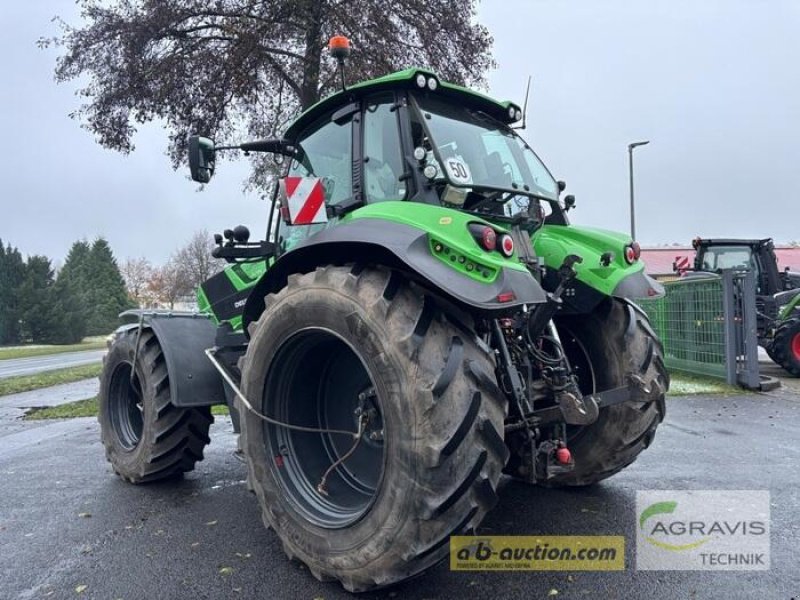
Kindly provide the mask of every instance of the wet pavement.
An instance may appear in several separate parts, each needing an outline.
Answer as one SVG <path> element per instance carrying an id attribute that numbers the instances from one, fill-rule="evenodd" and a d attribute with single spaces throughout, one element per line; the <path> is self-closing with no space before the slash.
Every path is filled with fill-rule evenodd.
<path id="1" fill-rule="evenodd" d="M 100 362 L 107 351 L 103 349 L 74 352 L 69 352 L 15 359 L 8 359 L 0 360 L 0 378 L 32 374 L 52 370 L 91 364 Z"/>
<path id="2" fill-rule="evenodd" d="M 668 415 L 651 446 L 632 467 L 599 485 L 579 490 L 549 490 L 508 481 L 503 485 L 500 502 L 479 528 L 480 534 L 619 535 L 626 536 L 626 572 L 571 572 L 477 573 L 451 572 L 445 563 L 413 581 L 359 598 L 493 598 L 725 598 L 800 598 L 800 473 L 800 397 L 784 389 L 775 392 L 724 397 L 680 397 L 668 399 Z M 245 467 L 234 455 L 236 441 L 227 418 L 218 419 L 212 429 L 212 442 L 197 470 L 179 481 L 132 487 L 114 476 L 104 458 L 95 419 L 32 423 L 0 437 L 0 598 L 192 598 L 285 598 L 314 599 L 353 598 L 336 584 L 317 582 L 302 565 L 287 560 L 274 533 L 263 528 L 255 498 L 244 488 Z M 637 489 L 765 489 L 771 492 L 772 527 L 771 570 L 763 572 L 649 572 L 635 571 L 634 504 Z"/>
<path id="3" fill-rule="evenodd" d="M 22 418 L 29 409 L 55 406 L 87 399 L 96 396 L 99 390 L 99 378 L 93 378 L 76 382 L 54 386 L 47 388 L 14 394 L 0 396 L 0 452 L 3 446 L 3 437 L 21 430 L 42 425 L 37 423 L 23 421 Z"/>

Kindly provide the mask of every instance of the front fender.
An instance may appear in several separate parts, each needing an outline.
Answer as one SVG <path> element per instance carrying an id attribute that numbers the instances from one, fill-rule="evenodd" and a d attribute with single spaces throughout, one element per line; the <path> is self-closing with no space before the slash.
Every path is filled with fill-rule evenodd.
<path id="1" fill-rule="evenodd" d="M 536 254 L 542 261 L 548 271 L 556 271 L 567 256 L 573 254 L 580 256 L 584 261 L 574 266 L 577 275 L 576 280 L 582 288 L 595 292 L 599 297 L 608 296 L 623 298 L 644 298 L 664 295 L 663 286 L 644 273 L 645 265 L 641 260 L 629 265 L 625 259 L 625 248 L 632 240 L 624 234 L 572 225 L 545 225 L 532 234 L 532 243 Z M 602 259 L 604 255 L 609 259 L 605 265 Z"/>
<path id="2" fill-rule="evenodd" d="M 218 373 L 205 354 L 205 350 L 215 345 L 216 328 L 207 315 L 194 313 L 130 310 L 122 313 L 119 317 L 135 317 L 140 320 L 143 328 L 151 329 L 157 339 L 164 357 L 169 381 L 171 404 L 180 407 L 198 407 L 226 403 L 222 380 Z M 115 333 L 136 329 L 139 324 L 127 324 L 119 328 Z"/>
<path id="3" fill-rule="evenodd" d="M 264 296 L 285 287 L 289 274 L 309 272 L 322 265 L 354 262 L 384 265 L 404 271 L 430 289 L 458 304 L 478 311 L 505 311 L 527 304 L 545 303 L 546 297 L 542 288 L 529 272 L 516 263 L 495 258 L 486 253 L 482 257 L 476 243 L 468 240 L 477 250 L 466 250 L 447 230 L 431 232 L 409 224 L 378 218 L 363 217 L 352 219 L 324 230 L 302 242 L 279 258 L 257 284 L 245 305 L 243 323 L 245 328 L 264 311 Z M 443 249 L 437 254 L 436 247 Z"/>
<path id="4" fill-rule="evenodd" d="M 794 289 L 774 295 L 779 307 L 779 319 L 783 320 L 789 317 L 796 311 L 800 311 L 800 289 Z"/>

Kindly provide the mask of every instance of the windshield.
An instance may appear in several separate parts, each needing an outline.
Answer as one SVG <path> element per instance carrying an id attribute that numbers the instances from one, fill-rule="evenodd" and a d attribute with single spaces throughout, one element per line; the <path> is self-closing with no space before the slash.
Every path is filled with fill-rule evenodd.
<path id="1" fill-rule="evenodd" d="M 441 177 L 446 177 L 452 185 L 470 188 L 488 188 L 529 193 L 550 201 L 556 201 L 558 196 L 556 181 L 528 145 L 508 127 L 485 114 L 460 106 L 443 102 L 432 96 L 416 98 L 431 139 L 431 149 L 436 155 L 436 166 Z"/>
<path id="2" fill-rule="evenodd" d="M 703 254 L 702 259 L 701 270 L 710 271 L 715 271 L 723 269 L 743 269 L 756 270 L 756 265 L 750 248 L 743 246 L 713 246 L 707 248 Z"/>

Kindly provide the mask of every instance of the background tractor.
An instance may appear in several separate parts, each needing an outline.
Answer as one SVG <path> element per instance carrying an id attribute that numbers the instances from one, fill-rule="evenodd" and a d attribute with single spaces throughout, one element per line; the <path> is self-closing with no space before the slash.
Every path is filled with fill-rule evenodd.
<path id="1" fill-rule="evenodd" d="M 756 279 L 757 330 L 759 344 L 764 348 L 772 360 L 794 376 L 800 376 L 800 274 L 790 272 L 788 267 L 783 271 L 779 269 L 772 239 L 705 239 L 697 237 L 692 243 L 695 250 L 694 274 L 707 272 L 718 273 L 725 269 L 749 270 L 754 272 Z"/>
<path id="2" fill-rule="evenodd" d="M 192 179 L 208 183 L 220 149 L 271 153 L 284 158 L 285 172 L 269 213 L 266 240 L 253 242 L 242 225 L 219 234 L 214 255 L 231 263 L 198 289 L 199 314 L 130 312 L 138 321 L 120 329 L 106 359 L 100 393 L 102 438 L 114 471 L 134 484 L 190 472 L 209 441 L 210 405 L 227 403 L 248 468 L 248 484 L 289 557 L 300 559 L 320 580 L 337 580 L 354 592 L 383 587 L 420 573 L 447 556 L 449 537 L 473 530 L 495 503 L 501 474 L 544 486 L 584 486 L 605 479 L 629 465 L 651 442 L 664 414 L 668 379 L 661 344 L 633 299 L 661 294 L 660 286 L 644 274 L 637 244 L 624 235 L 570 225 L 566 214 L 574 204 L 514 127 L 523 117 L 521 108 L 446 82 L 425 69 L 409 69 L 344 88 L 302 113 L 281 137 L 222 147 L 195 135 L 188 140 Z"/>

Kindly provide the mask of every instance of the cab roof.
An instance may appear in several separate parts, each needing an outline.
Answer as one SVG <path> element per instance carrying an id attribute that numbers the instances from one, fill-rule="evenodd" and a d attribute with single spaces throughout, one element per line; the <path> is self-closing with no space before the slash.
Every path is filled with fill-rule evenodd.
<path id="1" fill-rule="evenodd" d="M 697 248 L 701 246 L 705 247 L 712 246 L 720 246 L 724 245 L 729 246 L 749 246 L 751 247 L 771 244 L 773 242 L 772 238 L 754 239 L 741 239 L 719 238 L 703 238 L 697 237 L 692 242 L 693 247 Z"/>
<path id="2" fill-rule="evenodd" d="M 399 89 L 409 89 L 456 101 L 460 104 L 479 110 L 505 123 L 512 123 L 519 120 L 516 116 L 521 111 L 517 105 L 508 101 L 500 102 L 490 97 L 465 87 L 443 81 L 434 73 L 429 70 L 414 67 L 388 74 L 384 76 L 354 84 L 321 100 L 303 112 L 289 125 L 284 137 L 291 140 L 321 117 L 337 108 L 359 100 L 363 97 L 379 91 Z M 419 87 L 416 80 L 420 74 L 425 78 L 426 87 Z M 436 82 L 435 89 L 431 91 L 427 86 L 427 81 L 432 78 Z M 515 115 L 509 116 L 509 109 L 513 109 Z"/>

